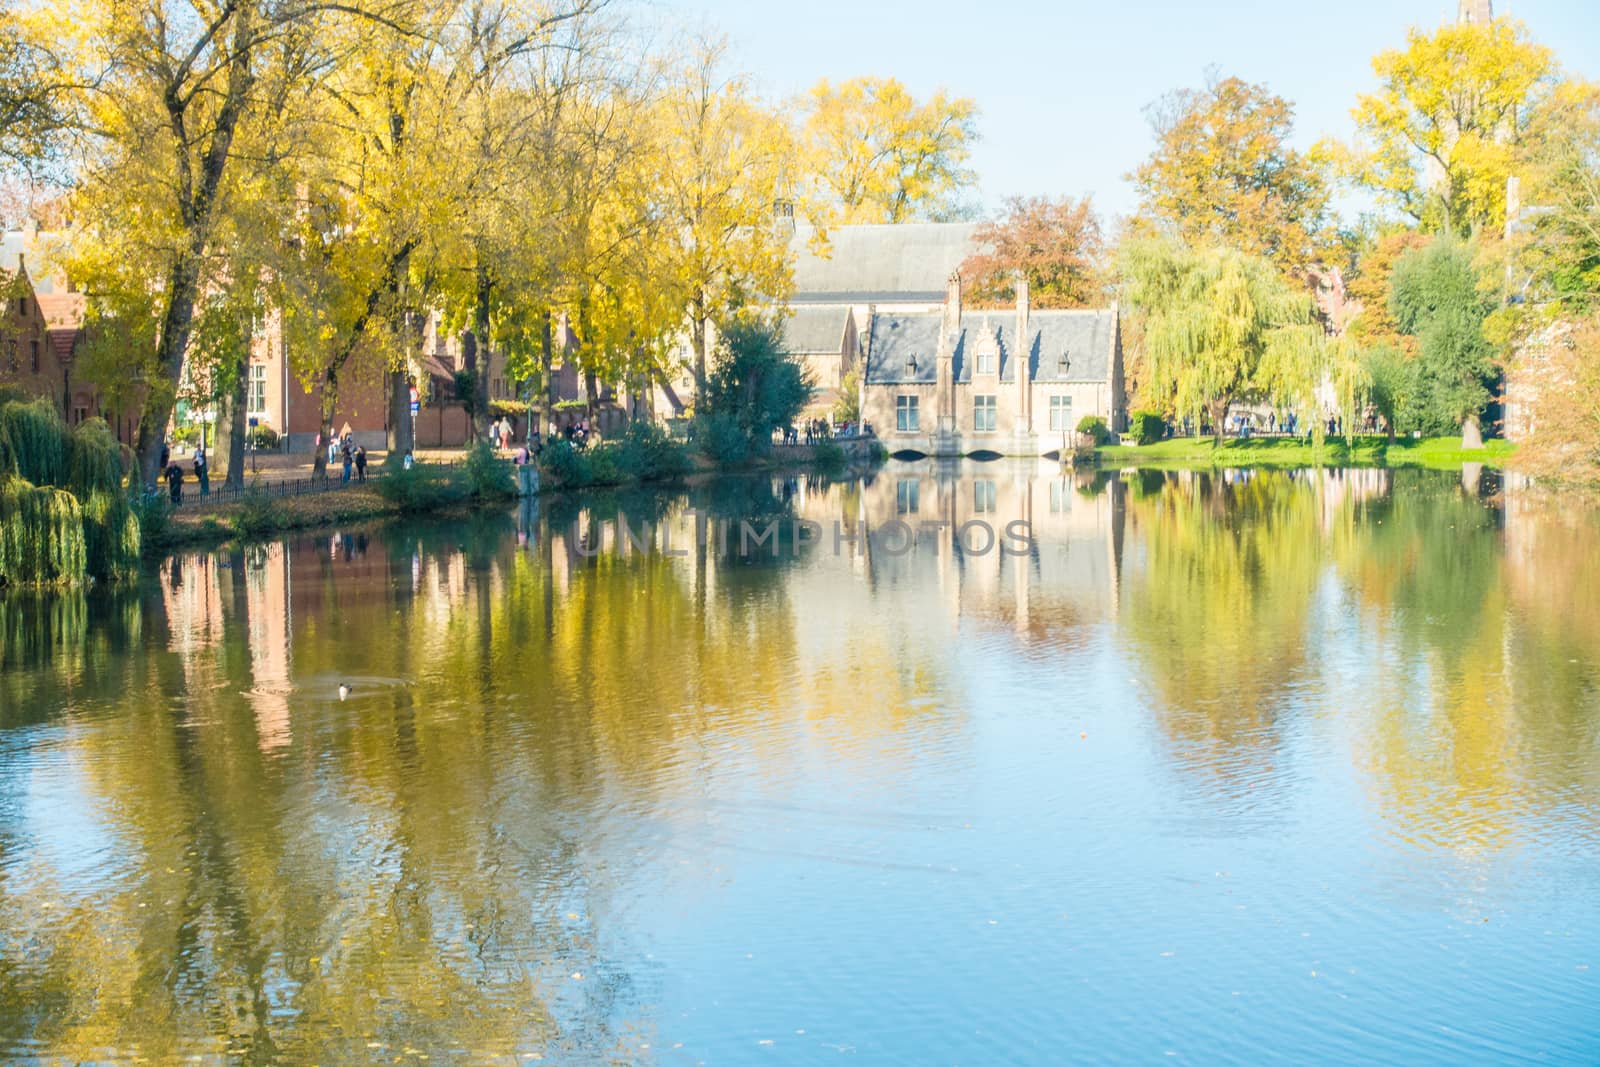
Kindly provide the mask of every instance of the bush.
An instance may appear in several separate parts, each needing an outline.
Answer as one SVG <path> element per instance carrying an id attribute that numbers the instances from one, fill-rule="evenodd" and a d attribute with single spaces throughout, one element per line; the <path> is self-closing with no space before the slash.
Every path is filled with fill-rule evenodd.
<path id="1" fill-rule="evenodd" d="M 190 447 L 197 445 L 201 438 L 201 425 L 196 423 L 191 423 L 176 428 L 171 436 L 172 444 Z"/>
<path id="2" fill-rule="evenodd" d="M 817 467 L 827 471 L 837 471 L 844 467 L 846 460 L 845 451 L 841 445 L 831 439 L 824 439 L 816 444 L 813 449 L 814 462 Z"/>
<path id="3" fill-rule="evenodd" d="M 251 445 L 256 450 L 276 450 L 279 446 L 280 437 L 276 430 L 269 426 L 259 425 L 247 431 Z"/>
<path id="4" fill-rule="evenodd" d="M 376 483 L 379 492 L 385 501 L 404 513 L 419 513 L 439 510 L 462 501 L 466 494 L 461 485 L 438 470 L 421 464 L 415 464 L 409 472 L 401 467 L 393 469 Z"/>
<path id="5" fill-rule="evenodd" d="M 142 551 L 147 556 L 155 554 L 163 544 L 170 525 L 170 509 L 165 493 L 156 492 L 138 494 L 130 499 L 130 506 L 139 527 Z"/>
<path id="6" fill-rule="evenodd" d="M 539 462 L 543 472 L 563 486 L 578 487 L 590 484 L 590 471 L 587 458 L 566 438 L 555 438 L 544 447 L 539 457 Z"/>
<path id="7" fill-rule="evenodd" d="M 617 443 L 616 466 L 625 477 L 644 480 L 680 477 L 692 469 L 692 462 L 685 448 L 671 437 L 662 427 L 654 423 L 634 420 Z"/>
<path id="8" fill-rule="evenodd" d="M 750 457 L 751 441 L 732 414 L 719 413 L 707 416 L 697 421 L 695 428 L 695 438 L 701 451 L 720 467 L 729 468 L 744 464 Z"/>
<path id="9" fill-rule="evenodd" d="M 475 501 L 500 500 L 508 499 L 516 495 L 516 488 L 509 467 L 496 457 L 488 442 L 480 440 L 469 451 L 464 469 L 467 494 Z"/>
<path id="10" fill-rule="evenodd" d="M 1079 435 L 1089 437 L 1096 448 L 1102 446 L 1110 439 L 1110 432 L 1104 419 L 1097 416 L 1087 415 L 1078 422 L 1077 431 Z"/>
<path id="11" fill-rule="evenodd" d="M 1156 412 L 1142 411 L 1133 414 L 1131 430 L 1140 445 L 1149 445 L 1163 440 L 1166 433 L 1166 426 L 1164 418 Z"/>
<path id="12" fill-rule="evenodd" d="M 231 519 L 232 531 L 243 540 L 259 539 L 282 528 L 284 524 L 284 515 L 280 504 L 274 501 L 260 480 L 256 478 L 241 495 L 239 507 Z"/>

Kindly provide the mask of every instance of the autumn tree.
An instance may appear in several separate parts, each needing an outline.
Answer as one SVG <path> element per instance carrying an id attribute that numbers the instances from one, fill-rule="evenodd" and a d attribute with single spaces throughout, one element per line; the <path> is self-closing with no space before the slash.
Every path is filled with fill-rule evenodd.
<path id="1" fill-rule="evenodd" d="M 1405 49 L 1382 51 L 1372 62 L 1380 84 L 1377 92 L 1361 95 L 1352 113 L 1359 136 L 1352 146 L 1325 141 L 1316 151 L 1346 177 L 1431 231 L 1451 231 L 1464 234 L 1483 227 L 1497 232 L 1504 224 L 1506 180 L 1515 170 L 1519 144 L 1550 87 L 1555 65 L 1550 49 L 1532 42 L 1523 24 L 1502 17 L 1489 24 L 1462 22 L 1431 31 L 1410 30 Z"/>
<path id="2" fill-rule="evenodd" d="M 1327 225 L 1328 191 L 1314 164 L 1288 144 L 1293 128 L 1293 105 L 1261 85 L 1212 75 L 1204 88 L 1176 90 L 1149 107 L 1146 112 L 1158 144 L 1150 157 L 1131 175 L 1141 198 L 1140 210 L 1145 219 L 1190 243 L 1220 243 L 1252 256 L 1265 256 L 1286 272 L 1300 272 L 1316 263 Z"/>
<path id="3" fill-rule="evenodd" d="M 738 309 L 755 302 L 778 302 L 786 299 L 793 282 L 787 235 L 775 224 L 771 208 L 791 190 L 787 182 L 795 152 L 784 121 L 754 96 L 745 78 L 723 74 L 725 47 L 704 41 L 685 65 L 671 76 L 655 110 L 661 156 L 659 176 L 665 276 L 660 281 L 673 287 L 687 311 L 697 396 L 704 396 L 714 323 L 729 321 Z"/>
<path id="4" fill-rule="evenodd" d="M 320 53 L 321 61 L 302 65 L 305 78 L 314 79 L 338 61 L 332 50 L 335 24 L 348 21 L 393 24 L 405 17 L 402 0 L 366 0 L 362 4 L 309 2 L 286 5 L 250 0 L 217 6 L 192 0 L 141 0 L 133 9 L 79 0 L 60 13 L 82 35 L 85 67 L 110 72 L 82 96 L 78 125 L 91 132 L 73 208 L 86 228 L 111 236 L 134 227 L 146 236 L 120 239 L 148 241 L 150 256 L 140 262 L 155 300 L 157 326 L 137 444 L 143 481 L 154 481 L 167 425 L 174 404 L 222 216 L 227 211 L 241 150 L 255 127 L 277 121 L 267 67 L 283 57 Z"/>
<path id="5" fill-rule="evenodd" d="M 1088 196 L 1081 199 L 1010 198 L 1005 218 L 980 225 L 973 240 L 981 248 L 962 264 L 961 271 L 977 301 L 1007 304 L 1015 301 L 1015 274 L 1020 272 L 1027 282 L 1031 304 L 1041 308 L 1079 308 L 1097 305 L 1105 296 L 1101 269 L 1106 247 L 1101 225 Z"/>
<path id="6" fill-rule="evenodd" d="M 805 113 L 801 133 L 819 213 L 843 223 L 898 223 L 916 220 L 943 220 L 963 214 L 962 196 L 975 180 L 967 165 L 977 136 L 977 106 L 971 99 L 952 97 L 942 89 L 925 101 L 917 101 L 902 83 L 892 78 L 860 77 L 836 84 L 824 80 L 815 85 L 802 103 Z"/>
<path id="7" fill-rule="evenodd" d="M 1415 354 L 1415 339 L 1401 332 L 1390 309 L 1390 291 L 1395 263 L 1407 253 L 1428 245 L 1428 237 L 1412 229 L 1397 229 L 1376 238 L 1357 260 L 1357 269 L 1347 280 L 1347 292 L 1351 300 L 1359 304 L 1360 310 L 1350 324 L 1350 334 L 1368 347 L 1389 347 L 1406 354 Z"/>

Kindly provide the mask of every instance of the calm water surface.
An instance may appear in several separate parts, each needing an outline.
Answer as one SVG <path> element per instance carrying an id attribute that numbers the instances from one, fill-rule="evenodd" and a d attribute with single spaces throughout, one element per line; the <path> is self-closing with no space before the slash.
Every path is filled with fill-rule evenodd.
<path id="1" fill-rule="evenodd" d="M 865 483 L 761 480 L 538 506 L 470 522 L 298 537 L 254 549 L 174 558 L 134 595 L 0 600 L 0 1055 L 9 1062 L 569 1063 L 1600 1062 L 1600 515 L 1474 476 L 1375 473 L 1062 475 L 1047 466 L 892 464 Z M 817 521 L 824 536 L 753 551 L 696 544 L 694 508 L 709 516 Z M 1025 557 L 965 550 L 933 526 L 906 552 L 895 522 L 1031 521 L 1036 543 Z M 615 531 L 618 513 L 649 526 L 644 553 Z"/>

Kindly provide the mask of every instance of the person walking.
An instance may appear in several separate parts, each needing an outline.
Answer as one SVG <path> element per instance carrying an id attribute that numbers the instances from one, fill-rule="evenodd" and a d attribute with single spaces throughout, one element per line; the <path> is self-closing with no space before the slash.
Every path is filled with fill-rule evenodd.
<path id="1" fill-rule="evenodd" d="M 367 453 L 364 446 L 357 445 L 354 458 L 358 482 L 362 483 L 366 482 Z"/>
<path id="2" fill-rule="evenodd" d="M 342 483 L 348 483 L 351 479 L 354 457 L 350 442 L 347 438 L 342 449 Z"/>
<path id="3" fill-rule="evenodd" d="M 182 503 L 182 492 L 183 472 L 181 466 L 175 462 L 171 462 L 167 467 L 165 472 L 169 490 L 170 500 L 174 506 Z"/>
<path id="4" fill-rule="evenodd" d="M 203 445 L 196 449 L 194 460 L 194 472 L 200 488 L 200 496 L 209 496 L 209 469 L 205 449 Z"/>

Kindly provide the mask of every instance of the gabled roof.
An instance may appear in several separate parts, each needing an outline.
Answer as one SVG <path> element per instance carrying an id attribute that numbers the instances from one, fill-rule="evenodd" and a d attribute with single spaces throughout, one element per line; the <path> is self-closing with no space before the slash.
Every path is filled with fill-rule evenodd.
<path id="1" fill-rule="evenodd" d="M 783 345 L 786 352 L 801 355 L 822 353 L 835 354 L 842 352 L 844 336 L 852 310 L 842 305 L 833 306 L 821 305 L 796 308 L 783 323 Z"/>
<path id="2" fill-rule="evenodd" d="M 1025 348 L 1032 381 L 1046 383 L 1109 382 L 1117 328 L 1117 312 L 1113 309 L 1085 310 L 1044 310 L 1031 312 Z M 943 316 L 941 312 L 875 314 L 870 330 L 868 384 L 932 384 L 937 378 L 936 364 Z M 1015 311 L 964 312 L 952 355 L 952 371 L 956 382 L 970 382 L 977 352 L 985 336 L 993 340 L 999 350 L 999 381 L 1014 381 L 1017 352 Z"/>
<path id="3" fill-rule="evenodd" d="M 798 226 L 791 247 L 795 255 L 794 290 L 790 304 L 849 303 L 939 302 L 944 298 L 949 277 L 978 247 L 974 239 L 978 223 L 908 223 L 904 224 L 839 226 L 827 230 L 822 248 L 813 248 L 818 232 L 811 226 Z"/>

